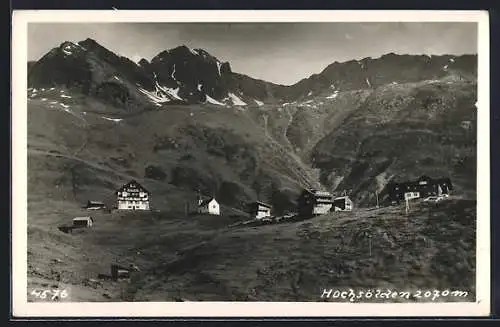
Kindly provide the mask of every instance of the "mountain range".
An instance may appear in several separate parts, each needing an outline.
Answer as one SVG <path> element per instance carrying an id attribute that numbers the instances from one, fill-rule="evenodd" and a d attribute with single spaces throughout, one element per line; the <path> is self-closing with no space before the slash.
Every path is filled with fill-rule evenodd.
<path id="1" fill-rule="evenodd" d="M 45 181 L 50 185 L 56 183 L 75 197 L 87 197 L 80 191 L 109 193 L 124 181 L 124 176 L 142 179 L 146 183 L 160 184 L 161 193 L 174 189 L 188 198 L 193 189 L 201 189 L 205 195 L 216 195 L 230 208 L 242 208 L 244 202 L 257 199 L 271 202 L 281 211 L 293 209 L 295 198 L 301 188 L 311 187 L 337 191 L 347 190 L 360 206 L 373 204 L 375 191 L 383 193 L 385 184 L 390 180 L 414 178 L 422 174 L 451 177 L 458 192 L 475 196 L 475 172 L 477 55 L 441 56 L 387 54 L 380 57 L 332 63 L 320 72 L 289 86 L 275 84 L 233 72 L 230 63 L 221 61 L 203 49 L 192 49 L 184 45 L 161 52 L 150 60 L 143 59 L 136 63 L 107 49 L 91 38 L 77 43 L 65 42 L 51 50 L 37 61 L 28 63 L 29 148 L 40 153 L 51 150 L 64 155 L 58 159 L 68 160 L 70 155 L 80 161 L 67 164 L 63 170 L 52 167 L 62 175 Z M 71 183 L 75 174 L 84 176 L 77 187 Z M 59 161 L 50 160 L 50 167 Z M 110 168 L 113 174 L 103 173 Z"/>
<path id="2" fill-rule="evenodd" d="M 475 264 L 477 101 L 477 55 L 390 55 L 332 64 L 320 72 L 289 86 L 274 84 L 234 72 L 230 65 L 201 50 L 182 46 L 161 52 L 152 59 L 135 62 L 116 54 L 89 38 L 79 43 L 64 42 L 35 62 L 28 62 L 27 118 L 28 134 L 28 291 L 56 286 L 69 292 L 66 301 L 319 301 L 324 287 L 415 290 L 434 289 L 467 290 L 469 301 L 475 301 Z M 296 199 L 304 187 L 349 194 L 355 204 L 353 212 L 335 212 L 308 220 L 258 226 L 238 224 L 249 219 L 246 211 L 248 201 L 260 200 L 272 204 L 274 215 L 296 210 Z M 442 203 L 416 202 L 408 214 L 403 207 L 387 206 L 386 183 L 414 179 L 422 175 L 451 178 L 454 194 Z M 133 178 L 151 192 L 151 212 L 89 212 L 81 208 L 88 200 L 102 201 L 112 207 L 116 202 L 115 190 Z M 198 191 L 206 197 L 214 196 L 221 205 L 222 216 L 189 215 L 196 203 Z M 104 277 L 113 263 L 137 265 L 142 270 L 127 283 L 109 281 Z M 74 235 L 60 232 L 57 227 L 86 214 L 95 218 L 93 227 Z"/>

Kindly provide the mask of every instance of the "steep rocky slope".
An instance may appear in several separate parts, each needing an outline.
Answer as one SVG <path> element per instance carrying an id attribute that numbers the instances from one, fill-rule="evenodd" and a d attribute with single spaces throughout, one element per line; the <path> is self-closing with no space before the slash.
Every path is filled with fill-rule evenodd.
<path id="1" fill-rule="evenodd" d="M 373 202 L 375 191 L 381 192 L 389 179 L 402 180 L 414 179 L 422 175 L 450 177 L 454 183 L 458 194 L 475 197 L 477 113 L 476 102 L 476 83 L 472 81 L 452 81 L 442 80 L 413 83 L 389 85 L 377 89 L 335 129 L 314 146 L 312 157 L 315 167 L 321 168 L 321 179 L 323 184 L 340 189 L 351 189 L 357 201 L 361 203 Z"/>

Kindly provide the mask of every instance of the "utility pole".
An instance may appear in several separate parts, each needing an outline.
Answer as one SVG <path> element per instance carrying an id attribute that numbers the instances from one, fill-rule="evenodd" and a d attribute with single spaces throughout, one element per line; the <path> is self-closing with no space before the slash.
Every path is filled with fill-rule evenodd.
<path id="1" fill-rule="evenodd" d="M 376 208 L 379 208 L 379 204 L 378 191 L 375 191 L 376 199 Z"/>
<path id="2" fill-rule="evenodd" d="M 372 239 L 371 234 L 368 235 L 369 241 L 369 254 L 371 258 L 372 255 Z"/>
<path id="3" fill-rule="evenodd" d="M 362 234 L 366 241 L 367 238 L 368 239 L 369 251 L 369 255 L 372 256 L 372 236 L 370 232 L 369 231 L 366 231 L 362 232 Z"/>

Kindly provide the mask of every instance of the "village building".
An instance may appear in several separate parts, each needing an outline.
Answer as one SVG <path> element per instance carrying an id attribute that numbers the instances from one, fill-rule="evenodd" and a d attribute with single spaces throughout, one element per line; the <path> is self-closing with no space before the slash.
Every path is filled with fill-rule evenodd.
<path id="1" fill-rule="evenodd" d="M 399 183 L 395 182 L 388 183 L 386 187 L 389 199 L 392 203 L 398 203 L 407 199 L 425 198 L 431 196 L 437 196 L 449 194 L 453 188 L 450 178 L 442 178 L 434 179 L 427 176 L 421 176 L 420 178 L 414 181 L 408 181 Z"/>
<path id="2" fill-rule="evenodd" d="M 197 212 L 200 214 L 219 215 L 220 215 L 220 207 L 219 203 L 214 199 L 216 198 L 211 198 L 203 200 L 204 199 L 199 198 L 198 201 L 198 208 Z"/>
<path id="3" fill-rule="evenodd" d="M 117 198 L 117 206 L 118 210 L 150 210 L 150 192 L 134 180 L 133 180 L 128 183 L 124 185 L 116 192 Z"/>
<path id="4" fill-rule="evenodd" d="M 85 208 L 89 210 L 94 210 L 105 209 L 106 207 L 106 206 L 103 202 L 97 201 L 93 201 L 89 200 Z"/>
<path id="5" fill-rule="evenodd" d="M 73 218 L 73 227 L 92 227 L 94 222 L 92 217 L 77 217 Z"/>
<path id="6" fill-rule="evenodd" d="M 258 201 L 250 204 L 249 209 L 250 214 L 252 218 L 256 219 L 260 219 L 271 216 L 271 212 L 272 206 L 268 204 Z"/>
<path id="7" fill-rule="evenodd" d="M 332 211 L 352 211 L 353 209 L 353 201 L 347 196 L 344 196 L 340 197 L 336 197 L 333 201 Z"/>
<path id="8" fill-rule="evenodd" d="M 331 193 L 324 191 L 315 190 L 313 189 L 309 190 L 305 189 L 301 194 L 298 201 L 298 207 L 299 215 L 307 217 L 310 216 L 321 215 L 329 213 L 332 207 L 333 203 L 333 197 Z"/>

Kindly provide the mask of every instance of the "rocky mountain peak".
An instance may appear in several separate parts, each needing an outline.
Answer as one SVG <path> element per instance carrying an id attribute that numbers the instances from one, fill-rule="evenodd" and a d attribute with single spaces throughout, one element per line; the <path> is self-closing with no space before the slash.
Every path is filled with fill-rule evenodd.
<path id="1" fill-rule="evenodd" d="M 202 48 L 191 48 L 185 44 L 159 53 L 149 61 L 143 58 L 137 63 L 110 51 L 93 39 L 88 38 L 77 43 L 67 41 L 56 47 L 36 63 L 31 64 L 29 80 L 30 87 L 40 83 L 52 85 L 63 84 L 80 85 L 88 92 L 98 88 L 100 84 L 111 80 L 121 88 L 128 88 L 127 96 L 136 97 L 139 104 L 145 100 L 158 106 L 175 103 L 209 103 L 219 105 L 238 105 L 270 103 L 278 102 L 285 103 L 333 92 L 374 89 L 384 85 L 410 83 L 428 80 L 437 80 L 448 77 L 474 79 L 476 75 L 477 55 L 454 56 L 404 55 L 389 53 L 377 58 L 367 57 L 360 60 L 351 60 L 343 62 L 335 61 L 323 70 L 290 86 L 283 86 L 255 79 L 232 71 L 230 63 L 222 61 Z"/>

